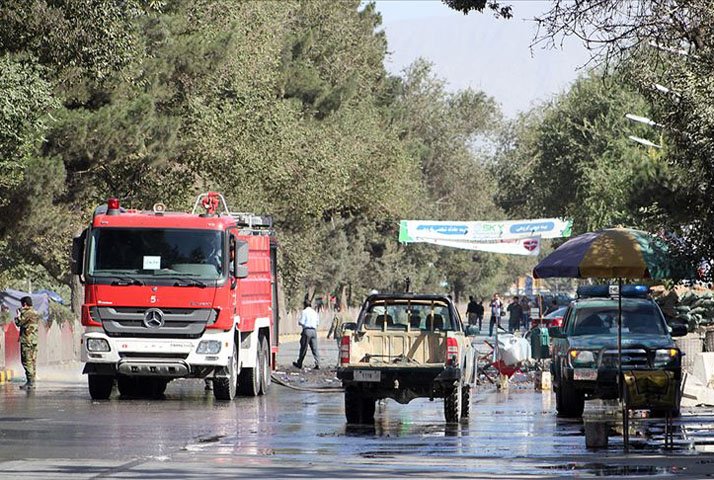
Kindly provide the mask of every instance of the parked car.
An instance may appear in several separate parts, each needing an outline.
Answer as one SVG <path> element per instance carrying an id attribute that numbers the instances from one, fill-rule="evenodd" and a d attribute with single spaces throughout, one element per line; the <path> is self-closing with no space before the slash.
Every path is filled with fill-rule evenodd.
<path id="1" fill-rule="evenodd" d="M 374 422 L 375 401 L 390 398 L 405 405 L 415 398 L 444 398 L 444 414 L 447 422 L 456 422 L 469 416 L 470 390 L 475 380 L 476 368 L 476 351 L 468 335 L 476 334 L 476 327 L 465 327 L 452 301 L 445 295 L 390 294 L 375 294 L 368 297 L 362 307 L 355 330 L 346 332 L 342 339 L 340 349 L 340 364 L 337 374 L 345 389 L 345 413 L 348 424 L 361 424 Z"/>
<path id="2" fill-rule="evenodd" d="M 538 317 L 532 319 L 532 327 L 534 328 L 540 326 L 548 328 L 553 327 L 561 327 L 564 316 L 567 311 L 568 307 L 567 306 L 561 307 L 554 311 L 548 314 L 543 316 L 542 319 L 536 318 Z"/>
<path id="3" fill-rule="evenodd" d="M 567 417 L 578 417 L 583 414 L 585 398 L 598 398 L 607 399 L 618 398 L 618 349 L 617 345 L 618 317 L 618 300 L 606 295 L 580 298 L 571 303 L 565 314 L 563 326 L 554 330 L 551 358 L 551 370 L 556 397 L 557 415 Z M 677 399 L 670 413 L 677 415 L 679 411 L 681 372 L 681 354 L 671 337 L 686 335 L 686 328 L 668 326 L 661 311 L 655 302 L 643 293 L 626 297 L 623 289 L 622 308 L 622 371 L 632 370 L 649 371 L 665 370 L 673 373 Z M 667 412 L 653 412 L 657 415 Z"/>

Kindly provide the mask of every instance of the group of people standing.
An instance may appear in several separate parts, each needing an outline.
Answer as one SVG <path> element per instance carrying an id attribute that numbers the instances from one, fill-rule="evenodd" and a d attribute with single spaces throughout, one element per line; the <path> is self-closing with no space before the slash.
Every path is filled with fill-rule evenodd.
<path id="1" fill-rule="evenodd" d="M 512 333 L 518 330 L 521 326 L 527 330 L 530 325 L 530 301 L 526 296 L 520 297 L 514 296 L 509 304 L 505 306 L 498 293 L 494 293 L 489 305 L 491 315 L 489 323 L 489 336 L 493 336 L 494 331 L 494 327 L 501 328 L 501 318 L 508 314 L 509 318 L 508 325 L 508 331 Z M 478 326 L 479 332 L 481 331 L 485 310 L 484 304 L 486 300 L 478 301 L 471 295 L 466 310 L 469 325 Z"/>

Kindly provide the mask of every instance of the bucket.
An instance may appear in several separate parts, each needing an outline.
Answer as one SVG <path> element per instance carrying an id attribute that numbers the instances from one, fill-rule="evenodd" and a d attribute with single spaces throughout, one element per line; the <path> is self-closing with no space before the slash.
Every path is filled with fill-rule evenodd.
<path id="1" fill-rule="evenodd" d="M 586 447 L 591 449 L 608 448 L 608 440 L 609 426 L 608 422 L 602 421 L 586 421 L 584 424 Z"/>

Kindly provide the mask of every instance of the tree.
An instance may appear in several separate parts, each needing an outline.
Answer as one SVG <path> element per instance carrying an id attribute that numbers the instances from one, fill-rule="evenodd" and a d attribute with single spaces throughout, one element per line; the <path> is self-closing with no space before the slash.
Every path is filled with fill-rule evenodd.
<path id="1" fill-rule="evenodd" d="M 594 49 L 594 58 L 624 72 L 628 81 L 648 100 L 654 117 L 663 127 L 663 141 L 668 146 L 663 152 L 670 176 L 665 183 L 669 196 L 643 212 L 653 223 L 678 235 L 688 246 L 681 250 L 692 263 L 714 258 L 714 212 L 710 206 L 714 203 L 714 171 L 712 164 L 714 122 L 711 71 L 714 64 L 714 8 L 708 0 L 664 0 L 634 1 L 615 0 L 606 2 L 574 2 L 556 1 L 552 9 L 538 21 L 542 27 L 539 40 L 552 43 L 566 36 L 575 36 Z"/>
<path id="2" fill-rule="evenodd" d="M 651 220 L 644 212 L 670 195 L 665 185 L 671 171 L 661 153 L 650 152 L 628 139 L 628 135 L 646 136 L 647 127 L 629 122 L 625 117 L 625 113 L 638 112 L 645 115 L 649 112 L 645 99 L 636 92 L 628 88 L 616 77 L 605 78 L 592 74 L 576 81 L 570 90 L 543 107 L 538 107 L 512 124 L 504 137 L 504 145 L 495 168 L 501 186 L 497 196 L 500 205 L 513 215 L 570 217 L 574 219 L 574 233 L 621 225 L 648 227 Z"/>
<path id="3" fill-rule="evenodd" d="M 486 9 L 493 11 L 498 16 L 505 18 L 512 18 L 512 6 L 504 4 L 504 2 L 495 0 L 442 0 L 442 2 L 452 9 L 465 14 L 465 15 L 473 11 L 482 12 Z"/>

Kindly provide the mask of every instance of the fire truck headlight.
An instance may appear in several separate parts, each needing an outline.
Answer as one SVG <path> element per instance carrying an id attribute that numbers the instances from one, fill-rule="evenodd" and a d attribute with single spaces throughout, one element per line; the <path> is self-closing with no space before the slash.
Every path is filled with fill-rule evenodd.
<path id="1" fill-rule="evenodd" d="M 196 353 L 201 354 L 216 354 L 220 352 L 221 348 L 221 342 L 214 340 L 204 340 L 199 343 L 197 348 Z"/>
<path id="2" fill-rule="evenodd" d="M 86 347 L 89 352 L 109 352 L 110 348 L 108 343 L 105 339 L 99 338 L 88 338 L 86 341 Z"/>

